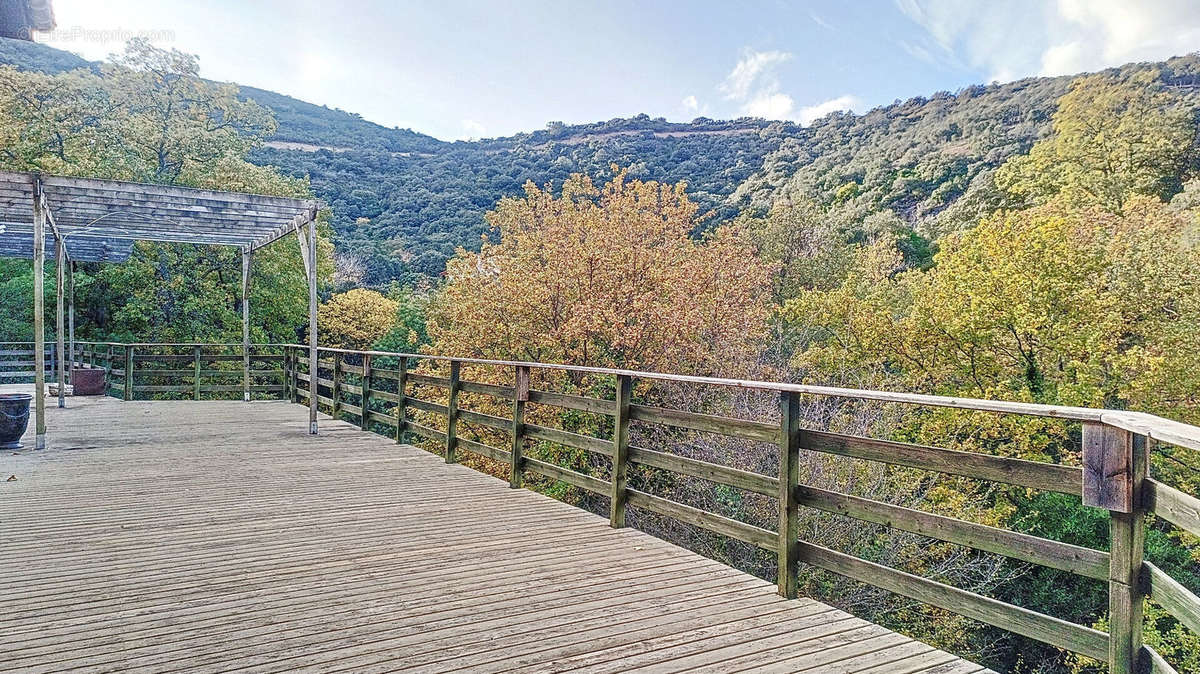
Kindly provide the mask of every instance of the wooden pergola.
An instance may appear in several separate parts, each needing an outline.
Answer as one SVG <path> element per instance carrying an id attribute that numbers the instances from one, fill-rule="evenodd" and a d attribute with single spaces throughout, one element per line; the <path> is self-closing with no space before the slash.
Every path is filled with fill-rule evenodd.
<path id="1" fill-rule="evenodd" d="M 65 407 L 66 348 L 64 332 L 70 336 L 70 361 L 74 361 L 74 311 L 73 272 L 67 289 L 66 272 L 73 271 L 75 262 L 122 262 L 128 259 L 135 241 L 233 246 L 242 252 L 242 298 L 244 399 L 250 400 L 249 349 L 249 283 L 253 252 L 294 233 L 299 241 L 309 289 L 309 346 L 311 362 L 316 362 L 316 221 L 320 204 L 314 200 L 96 179 L 0 171 L 0 257 L 32 259 L 34 270 L 34 329 L 36 448 L 45 448 L 44 262 L 47 239 L 54 245 L 56 261 L 58 385 L 59 407 Z M 310 381 L 310 433 L 317 433 L 317 378 Z M 70 313 L 64 317 L 64 294 L 69 295 Z"/>

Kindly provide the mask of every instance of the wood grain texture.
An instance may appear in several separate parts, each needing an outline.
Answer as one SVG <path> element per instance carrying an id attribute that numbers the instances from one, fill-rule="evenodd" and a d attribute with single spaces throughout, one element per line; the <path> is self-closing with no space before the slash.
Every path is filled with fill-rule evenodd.
<path id="1" fill-rule="evenodd" d="M 1169 612 L 1186 627 L 1194 633 L 1200 634 L 1200 597 L 1199 597 L 1156 566 L 1149 562 L 1144 562 L 1145 574 L 1149 583 L 1151 598 Z"/>
<path id="2" fill-rule="evenodd" d="M 1133 507 L 1133 436 L 1129 432 L 1099 423 L 1085 422 L 1082 429 L 1083 493 L 1083 504 L 1120 513 L 1130 513 Z"/>
<path id="3" fill-rule="evenodd" d="M 1109 555 L 1105 552 L 908 508 L 799 484 L 795 489 L 798 502 L 802 505 L 878 524 L 1052 568 L 1063 570 L 1099 580 L 1108 580 L 1110 575 Z"/>
<path id="4" fill-rule="evenodd" d="M 1196 536 L 1200 536 L 1200 499 L 1151 478 L 1147 478 L 1144 483 L 1145 495 L 1147 506 L 1155 515 Z"/>
<path id="5" fill-rule="evenodd" d="M 716 671 L 796 671 L 817 662 L 844 672 L 875 671 L 890 663 L 962 662 L 961 673 L 981 669 L 809 599 L 784 600 L 770 584 L 634 530 L 610 528 L 607 520 L 429 454 L 322 415 L 320 436 L 306 434 L 306 408 L 282 402 L 128 402 L 94 397 L 47 411 L 54 442 L 49 450 L 0 456 L 0 470 L 19 479 L 0 484 L 0 564 L 7 576 L 0 590 L 0 671 L 277 672 L 285 671 L 422 672 L 677 671 L 685 665 Z M 460 438 L 461 450 L 478 449 Z"/>
<path id="6" fill-rule="evenodd" d="M 1106 633 L 1012 605 L 974 593 L 881 565 L 801 540 L 799 545 L 801 561 L 832 571 L 841 575 L 1011 631 L 1074 652 L 1103 661 L 1108 657 L 1109 638 Z"/>

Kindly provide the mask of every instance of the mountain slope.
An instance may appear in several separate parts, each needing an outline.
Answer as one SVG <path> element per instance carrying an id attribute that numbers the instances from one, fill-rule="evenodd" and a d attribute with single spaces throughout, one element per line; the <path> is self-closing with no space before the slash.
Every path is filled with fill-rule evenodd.
<path id="1" fill-rule="evenodd" d="M 994 196 L 990 173 L 1011 157 L 1028 152 L 1034 142 L 1050 133 L 1051 117 L 1075 76 L 1047 78 L 1029 78 L 1003 84 L 969 86 L 956 93 L 944 92 L 876 108 L 861 115 L 834 114 L 813 122 L 806 137 L 792 140 L 764 159 L 763 168 L 738 188 L 731 202 L 739 207 L 764 208 L 777 199 L 807 199 L 830 209 L 830 216 L 848 225 L 884 211 L 931 239 L 974 220 L 975 216 L 988 210 L 988 200 Z M 1150 72 L 1194 106 L 1200 87 L 1200 55 L 1194 54 L 1157 63 L 1130 64 L 1104 72 L 1126 81 L 1138 73 Z"/>
<path id="2" fill-rule="evenodd" d="M 673 124 L 642 116 L 580 126 L 565 126 L 509 138 L 472 142 L 458 142 L 427 152 L 390 152 L 375 148 L 308 151 L 275 147 L 260 148 L 253 155 L 254 161 L 274 165 L 296 175 L 310 175 L 315 191 L 333 207 L 341 252 L 358 257 L 367 269 L 367 283 L 381 283 L 388 279 L 438 275 L 458 246 L 476 247 L 487 229 L 482 215 L 502 197 L 520 194 L 526 181 L 559 183 L 573 172 L 584 172 L 603 182 L 616 164 L 637 177 L 688 183 L 690 193 L 704 212 L 714 211 L 714 219 L 727 218 L 736 212 L 725 204 L 730 194 L 762 165 L 762 158 L 779 147 L 783 139 L 803 133 L 796 125 L 752 120 L 725 122 L 698 120 L 690 124 Z"/>
<path id="3" fill-rule="evenodd" d="M 702 118 L 683 124 L 643 116 L 577 125 L 550 122 L 546 129 L 504 138 L 449 143 L 406 129 L 382 127 L 358 116 L 253 87 L 241 87 L 242 94 L 272 109 L 279 123 L 276 135 L 250 157 L 294 176 L 310 176 L 315 193 L 332 207 L 339 254 L 354 258 L 365 271 L 361 282 L 371 285 L 436 277 L 458 246 L 477 248 L 487 228 L 482 215 L 502 197 L 520 194 L 525 181 L 559 183 L 572 172 L 585 172 L 600 182 L 610 177 L 615 164 L 639 178 L 688 183 L 688 193 L 708 215 L 704 226 L 725 220 L 745 209 L 760 211 L 780 200 L 806 200 L 818 204 L 851 237 L 868 235 L 874 226 L 915 231 L 929 238 L 969 222 L 988 205 L 991 172 L 1010 157 L 1024 152 L 1050 132 L 1050 118 L 1072 77 L 1038 78 L 940 93 L 873 109 L 864 114 L 834 113 L 807 126 L 756 119 L 721 121 Z M 0 61 L 22 68 L 52 72 L 96 65 L 43 45 L 0 39 Z M 1169 85 L 1190 90 L 1200 82 L 1200 57 L 1193 55 L 1155 64 L 1134 64 L 1110 71 L 1120 77 L 1152 68 Z"/>

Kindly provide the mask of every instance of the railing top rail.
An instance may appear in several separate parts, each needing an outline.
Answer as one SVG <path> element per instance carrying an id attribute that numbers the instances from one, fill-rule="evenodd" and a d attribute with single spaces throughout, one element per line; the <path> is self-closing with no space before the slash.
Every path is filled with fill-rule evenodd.
<path id="1" fill-rule="evenodd" d="M 319 347 L 321 352 L 409 358 L 479 364 L 618 376 L 622 375 L 645 379 L 770 391 L 784 391 L 823 396 L 950 408 L 1027 416 L 1058 418 L 1077 421 L 1102 423 L 1178 446 L 1200 450 L 1200 428 L 1147 413 L 1127 411 L 945 396 L 764 381 L 735 379 L 573 365 L 408 353 Z M 307 349 L 307 345 L 291 344 L 286 346 Z"/>
<path id="2" fill-rule="evenodd" d="M 812 385 L 783 382 L 737 379 L 563 364 L 465 357 L 456 357 L 427 354 L 319 347 L 322 352 L 389 357 L 403 357 L 427 360 L 563 371 L 614 376 L 628 376 L 643 379 L 768 391 L 791 392 L 813 395 L 978 411 L 993 413 L 1054 418 L 1076 421 L 1102 423 L 1173 445 L 1200 450 L 1200 428 L 1143 412 L 932 395 L 901 392 Z M 151 347 L 241 347 L 240 343 L 178 343 L 77 341 L 78 344 L 100 344 L 116 346 Z M 281 343 L 252 344 L 256 347 L 288 347 L 307 350 L 308 345 Z"/>
<path id="3" fill-rule="evenodd" d="M 242 342 L 228 343 L 214 343 L 192 342 L 175 343 L 153 342 L 120 342 L 110 341 L 76 340 L 76 344 L 96 344 L 118 346 L 151 347 L 214 347 L 218 346 L 225 347 L 242 347 Z M 296 346 L 292 344 L 280 343 L 252 343 L 251 348 L 262 347 L 279 347 Z"/>

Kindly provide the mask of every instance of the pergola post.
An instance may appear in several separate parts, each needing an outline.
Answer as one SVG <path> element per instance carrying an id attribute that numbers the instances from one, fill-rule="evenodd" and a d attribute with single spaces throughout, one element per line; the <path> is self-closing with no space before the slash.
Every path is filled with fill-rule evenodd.
<path id="1" fill-rule="evenodd" d="M 73 370 L 76 357 L 75 334 L 75 285 L 74 281 L 75 263 L 72 259 L 68 264 L 68 336 L 69 344 L 68 349 L 69 353 L 68 376 L 68 380 L 73 380 Z"/>
<path id="2" fill-rule="evenodd" d="M 310 364 L 309 393 L 309 432 L 314 435 L 318 433 L 317 411 L 318 407 L 318 353 L 317 346 L 318 342 L 317 325 L 317 275 L 316 244 L 317 240 L 316 223 L 316 209 L 313 207 L 308 223 L 308 239 L 307 243 L 309 263 L 307 267 L 309 298 L 309 359 Z"/>
<path id="3" fill-rule="evenodd" d="M 241 292 L 242 326 L 243 378 L 243 398 L 245 402 L 249 402 L 251 398 L 250 365 L 249 302 L 249 286 L 252 254 L 248 248 L 242 250 L 242 288 Z"/>
<path id="4" fill-rule="evenodd" d="M 46 429 L 45 416 L 45 351 L 44 328 L 44 267 L 46 215 L 43 200 L 41 176 L 33 176 L 33 269 L 34 283 L 33 312 L 35 388 L 35 449 L 44 449 Z"/>
<path id="5" fill-rule="evenodd" d="M 56 349 L 58 397 L 58 408 L 65 408 L 65 327 L 64 323 L 65 309 L 65 274 L 66 248 L 61 237 L 56 236 Z"/>
<path id="6" fill-rule="evenodd" d="M 316 273 L 316 208 L 312 207 L 308 213 L 307 234 L 303 223 L 298 224 L 295 230 L 300 250 L 309 292 L 309 399 L 309 432 L 314 435 L 318 433 L 317 416 L 318 371 L 317 356 L 317 330 L 316 326 L 317 304 Z M 300 358 L 297 353 L 297 365 Z"/>

